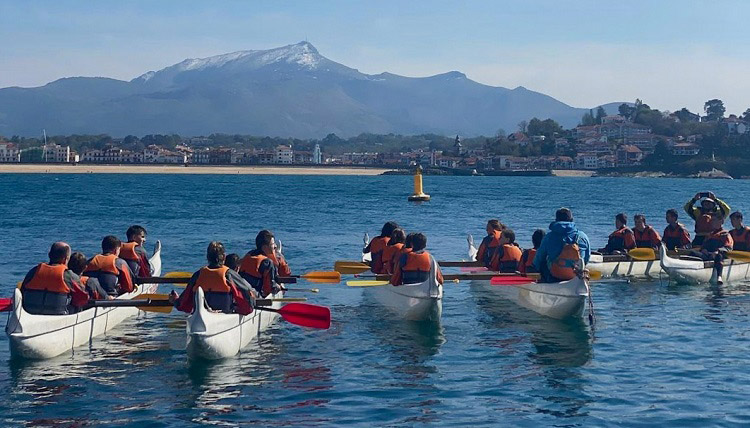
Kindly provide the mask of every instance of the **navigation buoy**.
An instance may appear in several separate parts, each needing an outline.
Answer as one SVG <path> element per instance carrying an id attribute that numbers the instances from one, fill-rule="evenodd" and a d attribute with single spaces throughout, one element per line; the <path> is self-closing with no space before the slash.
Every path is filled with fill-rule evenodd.
<path id="1" fill-rule="evenodd" d="M 414 180 L 414 194 L 408 197 L 408 201 L 430 201 L 430 195 L 423 193 L 422 167 L 418 165 L 415 171 Z"/>

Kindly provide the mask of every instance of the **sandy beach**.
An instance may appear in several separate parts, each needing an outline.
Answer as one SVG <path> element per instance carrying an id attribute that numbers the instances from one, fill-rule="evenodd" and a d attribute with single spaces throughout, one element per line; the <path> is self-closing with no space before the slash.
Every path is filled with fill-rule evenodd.
<path id="1" fill-rule="evenodd" d="M 0 173 L 26 173 L 35 174 L 44 173 L 59 174 L 63 173 L 84 174 L 88 173 L 111 174 L 236 174 L 259 175 L 359 175 L 366 176 L 379 175 L 390 170 L 382 168 L 332 167 L 316 167 L 310 166 L 300 167 L 292 166 L 288 167 L 276 166 L 249 166 L 245 165 L 225 166 L 198 166 L 192 165 L 188 167 L 180 165 L 104 165 L 82 164 L 75 165 L 69 164 L 19 164 L 0 164 Z"/>

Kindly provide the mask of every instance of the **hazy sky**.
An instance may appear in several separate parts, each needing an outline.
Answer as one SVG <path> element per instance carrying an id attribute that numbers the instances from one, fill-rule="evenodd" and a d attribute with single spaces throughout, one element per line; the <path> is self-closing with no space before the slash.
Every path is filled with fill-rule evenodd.
<path id="1" fill-rule="evenodd" d="M 686 107 L 698 112 L 709 98 L 722 98 L 730 113 L 740 113 L 750 107 L 750 1 L 632 0 L 600 1 L 384 1 L 183 1 L 28 1 L 0 0 L 0 86 L 38 86 L 66 76 L 104 76 L 128 80 L 150 70 L 157 70 L 190 57 L 204 57 L 238 50 L 265 49 L 308 40 L 326 57 L 366 73 L 390 72 L 410 76 L 425 76 L 458 69 L 480 83 L 511 88 L 521 86 L 542 92 L 577 107 L 592 107 L 603 103 L 640 98 L 653 107 L 670 110 Z"/>

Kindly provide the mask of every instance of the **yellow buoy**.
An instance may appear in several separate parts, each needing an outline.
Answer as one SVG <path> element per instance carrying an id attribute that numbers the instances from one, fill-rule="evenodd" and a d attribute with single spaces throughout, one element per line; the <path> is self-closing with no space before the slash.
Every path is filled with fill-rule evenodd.
<path id="1" fill-rule="evenodd" d="M 423 192 L 422 168 L 418 165 L 415 171 L 414 180 L 414 194 L 408 197 L 408 201 L 429 201 L 431 197 Z"/>

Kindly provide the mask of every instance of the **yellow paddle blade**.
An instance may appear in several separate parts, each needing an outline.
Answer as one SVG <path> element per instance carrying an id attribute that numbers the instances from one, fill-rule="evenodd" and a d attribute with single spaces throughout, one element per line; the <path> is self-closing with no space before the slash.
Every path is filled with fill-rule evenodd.
<path id="1" fill-rule="evenodd" d="M 370 271 L 370 267 L 364 264 L 354 265 L 342 265 L 335 266 L 336 271 L 342 274 L 357 274 L 366 272 Z"/>
<path id="2" fill-rule="evenodd" d="M 651 248 L 636 248 L 628 251 L 628 256 L 635 260 L 644 261 L 648 261 L 655 260 L 656 256 L 655 251 Z"/>
<path id="3" fill-rule="evenodd" d="M 164 313 L 171 313 L 174 306 L 140 306 L 137 308 L 145 312 Z M 141 294 L 133 299 L 142 300 L 148 299 L 157 300 L 169 300 L 169 294 L 158 294 L 154 293 L 152 294 Z"/>
<path id="4" fill-rule="evenodd" d="M 382 286 L 390 284 L 388 281 L 368 280 L 352 280 L 346 282 L 346 286 L 362 287 L 375 286 Z"/>
<path id="5" fill-rule="evenodd" d="M 750 252 L 740 251 L 730 251 L 726 253 L 728 257 L 734 260 L 744 262 L 750 262 Z"/>
<path id="6" fill-rule="evenodd" d="M 20 281 L 17 283 L 17 287 L 16 288 L 20 289 L 22 286 L 23 281 Z"/>
<path id="7" fill-rule="evenodd" d="M 316 280 L 316 282 L 340 282 L 341 278 L 341 273 L 337 271 L 317 271 L 315 272 L 311 272 L 301 275 L 299 277 L 311 280 Z"/>
<path id="8" fill-rule="evenodd" d="M 194 273 L 188 272 L 175 271 L 173 272 L 169 272 L 163 275 L 164 278 L 191 278 L 193 274 Z"/>
<path id="9" fill-rule="evenodd" d="M 334 267 L 341 265 L 350 266 L 357 266 L 370 267 L 365 263 L 364 263 L 357 261 L 338 260 L 334 262 Z"/>
<path id="10" fill-rule="evenodd" d="M 589 270 L 589 279 L 592 280 L 598 280 L 602 279 L 602 273 L 601 271 L 593 270 Z"/>

